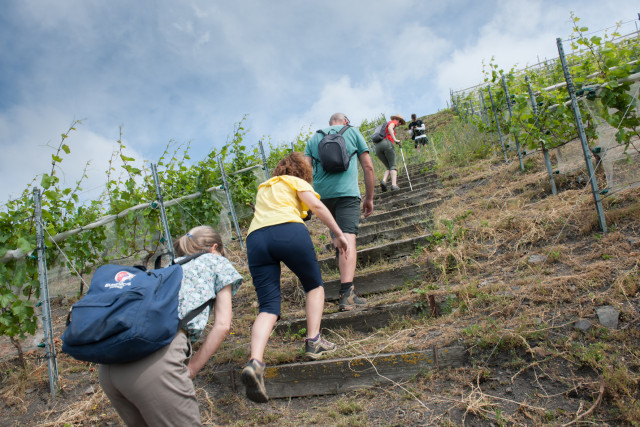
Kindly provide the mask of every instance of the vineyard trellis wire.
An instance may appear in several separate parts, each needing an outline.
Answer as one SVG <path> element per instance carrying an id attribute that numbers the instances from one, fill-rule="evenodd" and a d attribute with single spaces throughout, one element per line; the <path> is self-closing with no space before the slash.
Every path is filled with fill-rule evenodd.
<path id="1" fill-rule="evenodd" d="M 454 111 L 465 120 L 472 122 L 493 139 L 493 131 L 497 133 L 507 162 L 506 149 L 511 148 L 504 140 L 506 136 L 515 141 L 521 171 L 523 169 L 522 156 L 528 152 L 520 152 L 519 135 L 524 134 L 527 151 L 541 149 L 544 156 L 552 192 L 556 192 L 553 174 L 560 172 L 552 170 L 549 158 L 549 149 L 562 147 L 576 138 L 580 139 L 601 228 L 607 231 L 600 199 L 608 190 L 599 191 L 594 174 L 590 170 L 593 166 L 591 157 L 600 153 L 601 147 L 590 148 L 598 136 L 596 123 L 597 117 L 616 128 L 616 141 L 624 147 L 624 153 L 633 145 L 631 139 L 640 137 L 637 109 L 637 96 L 632 95 L 631 85 L 640 79 L 640 67 L 637 62 L 640 52 L 640 34 L 636 31 L 622 36 L 617 32 L 622 24 L 617 25 L 610 37 L 605 33 L 602 37 L 577 24 L 580 19 L 572 15 L 574 35 L 570 40 L 574 52 L 569 56 L 564 55 L 561 38 L 557 40 L 559 58 L 545 64 L 544 72 L 536 74 L 534 66 L 506 73 L 491 61 L 484 84 L 451 93 L 451 101 Z M 577 103 L 579 99 L 582 103 L 597 102 L 599 108 L 586 108 L 582 114 Z M 483 93 L 486 89 L 489 96 L 493 117 L 488 116 Z M 474 105 L 480 105 L 477 115 Z M 516 89 L 510 93 L 510 84 Z M 558 162 L 562 159 L 558 150 Z M 559 82 L 561 75 L 565 80 Z"/>

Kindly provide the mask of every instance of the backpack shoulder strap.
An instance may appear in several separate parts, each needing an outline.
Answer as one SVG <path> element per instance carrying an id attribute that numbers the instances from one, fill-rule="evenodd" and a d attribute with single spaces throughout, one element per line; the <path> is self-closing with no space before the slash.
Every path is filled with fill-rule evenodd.
<path id="1" fill-rule="evenodd" d="M 346 130 L 349 130 L 347 129 L 353 126 L 348 125 L 344 125 L 342 129 L 338 132 L 339 135 L 343 135 Z"/>
<path id="2" fill-rule="evenodd" d="M 326 133 L 321 129 L 319 130 L 317 130 L 316 133 L 319 133 L 323 135 L 324 136 L 325 136 L 328 134 Z"/>
<path id="3" fill-rule="evenodd" d="M 179 261 L 175 262 L 174 260 L 173 264 L 183 265 L 207 253 L 208 252 L 200 252 L 202 253 L 198 253 L 190 255 L 185 257 Z"/>
<path id="4" fill-rule="evenodd" d="M 198 315 L 208 306 L 210 309 L 210 313 L 212 311 L 215 299 L 215 297 L 210 299 L 194 309 L 187 313 L 185 317 L 179 321 L 178 329 L 182 329 L 192 320 Z"/>

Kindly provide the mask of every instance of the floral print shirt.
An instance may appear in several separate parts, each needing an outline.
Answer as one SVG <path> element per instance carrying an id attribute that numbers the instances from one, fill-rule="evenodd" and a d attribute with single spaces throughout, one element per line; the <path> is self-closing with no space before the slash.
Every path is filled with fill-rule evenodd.
<path id="1" fill-rule="evenodd" d="M 184 318 L 188 313 L 210 299 L 215 297 L 218 292 L 226 286 L 232 286 L 232 296 L 236 293 L 243 281 L 242 277 L 236 270 L 228 259 L 220 255 L 207 253 L 183 265 L 183 277 L 181 287 L 179 292 L 178 315 L 180 319 Z M 206 325 L 210 314 L 210 310 L 207 306 L 203 311 L 187 324 L 187 331 L 192 342 L 197 341 Z"/>

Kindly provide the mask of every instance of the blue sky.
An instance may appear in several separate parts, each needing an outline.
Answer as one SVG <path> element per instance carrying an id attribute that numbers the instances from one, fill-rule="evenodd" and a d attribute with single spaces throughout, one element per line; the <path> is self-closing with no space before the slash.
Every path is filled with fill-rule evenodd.
<path id="1" fill-rule="evenodd" d="M 223 145 L 235 125 L 246 113 L 249 145 L 268 135 L 274 143 L 288 143 L 303 129 L 323 128 L 332 112 L 344 111 L 354 123 L 382 114 L 430 114 L 446 107 L 449 89 L 461 89 L 482 82 L 482 62 L 494 58 L 504 69 L 536 63 L 538 58 L 557 57 L 555 38 L 571 35 L 570 11 L 581 17 L 581 24 L 594 30 L 637 19 L 637 1 L 568 0 L 564 1 L 363 0 L 318 2 L 286 0 L 215 2 L 179 0 L 167 1 L 3 0 L 0 18 L 0 142 L 3 154 L 0 158 L 0 204 L 19 194 L 36 175 L 49 171 L 53 148 L 74 118 L 84 120 L 68 141 L 72 152 L 61 164 L 62 179 L 70 186 L 79 178 L 86 162 L 90 161 L 84 197 L 97 197 L 105 180 L 104 173 L 122 125 L 123 140 L 133 158 L 156 161 L 169 141 L 192 144 L 192 158 L 197 161 L 212 148 Z M 636 30 L 633 22 L 624 28 Z"/>

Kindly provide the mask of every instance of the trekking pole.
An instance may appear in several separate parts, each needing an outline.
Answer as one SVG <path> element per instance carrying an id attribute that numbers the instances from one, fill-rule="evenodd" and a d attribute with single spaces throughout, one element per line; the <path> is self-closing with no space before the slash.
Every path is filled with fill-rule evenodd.
<path id="1" fill-rule="evenodd" d="M 407 166 L 402 148 L 400 145 L 400 147 L 401 153 L 405 170 L 410 187 L 410 191 L 413 191 L 412 186 L 409 175 Z"/>

